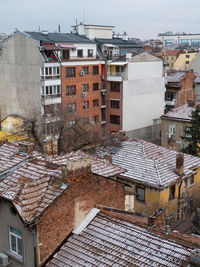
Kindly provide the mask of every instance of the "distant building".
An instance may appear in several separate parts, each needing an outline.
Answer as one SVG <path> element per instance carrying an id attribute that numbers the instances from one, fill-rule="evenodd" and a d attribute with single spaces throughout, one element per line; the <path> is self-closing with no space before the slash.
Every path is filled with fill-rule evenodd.
<path id="1" fill-rule="evenodd" d="M 189 70 L 191 69 L 190 65 L 195 59 L 197 52 L 193 52 L 187 51 L 183 53 L 179 53 L 179 54 L 175 62 L 174 63 L 174 69 L 177 70 Z"/>
<path id="2" fill-rule="evenodd" d="M 196 100 L 196 96 L 194 88 L 194 83 L 195 77 L 192 71 L 172 71 L 174 72 L 169 72 L 166 77 L 166 85 L 165 102 L 165 112 L 167 112 L 171 109 L 175 107 L 177 107 L 187 103 L 188 99 L 194 100 L 195 101 Z"/>
<path id="3" fill-rule="evenodd" d="M 195 34 L 177 33 L 173 34 L 172 32 L 165 32 L 167 33 L 162 33 L 158 34 L 158 39 L 163 42 L 163 47 L 176 46 L 189 47 L 193 46 L 194 47 L 200 47 L 200 34 Z"/>
<path id="4" fill-rule="evenodd" d="M 162 123 L 161 132 L 161 144 L 163 147 L 176 149 L 174 150 L 178 151 L 182 151 L 187 145 L 187 142 L 181 137 L 186 137 L 185 131 L 189 129 L 190 125 L 191 116 L 191 112 L 195 110 L 195 103 L 192 101 L 188 101 L 188 103 L 183 105 L 179 107 L 174 108 L 165 114 L 161 116 Z"/>
<path id="5" fill-rule="evenodd" d="M 180 50 L 163 50 L 163 52 L 161 52 L 162 57 L 165 62 L 168 63 L 169 70 L 174 69 L 174 64 L 177 58 L 181 52 Z"/>

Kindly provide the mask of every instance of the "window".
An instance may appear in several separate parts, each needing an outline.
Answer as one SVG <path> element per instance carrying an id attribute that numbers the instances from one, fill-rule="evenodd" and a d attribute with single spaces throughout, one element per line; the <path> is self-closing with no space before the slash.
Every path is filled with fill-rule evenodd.
<path id="1" fill-rule="evenodd" d="M 69 85 L 71 86 L 66 86 L 66 95 L 68 96 L 72 95 L 76 95 L 76 86 L 74 85 Z"/>
<path id="2" fill-rule="evenodd" d="M 171 186 L 169 188 L 169 200 L 175 199 L 175 185 Z"/>
<path id="3" fill-rule="evenodd" d="M 82 49 L 78 49 L 77 52 L 77 56 L 80 58 L 84 57 L 83 56 L 83 50 Z"/>
<path id="4" fill-rule="evenodd" d="M 53 86 L 49 86 L 41 87 L 41 96 L 44 97 L 48 96 L 53 97 L 59 96 L 61 92 L 60 87 L 60 85 L 55 85 Z"/>
<path id="5" fill-rule="evenodd" d="M 93 75 L 95 75 L 99 74 L 99 67 L 97 66 L 93 66 Z"/>
<path id="6" fill-rule="evenodd" d="M 71 67 L 73 68 L 66 68 L 66 78 L 71 78 L 76 77 L 76 74 L 75 67 Z"/>
<path id="7" fill-rule="evenodd" d="M 190 58 L 190 55 L 186 55 L 186 58 Z"/>
<path id="8" fill-rule="evenodd" d="M 190 178 L 190 185 L 194 184 L 194 175 L 191 175 Z"/>
<path id="9" fill-rule="evenodd" d="M 76 103 L 70 103 L 68 104 L 67 105 L 67 110 L 71 113 L 75 112 L 76 110 Z"/>
<path id="10" fill-rule="evenodd" d="M 88 75 L 89 71 L 89 68 L 87 67 L 82 67 L 82 71 L 84 72 L 84 75 Z"/>
<path id="11" fill-rule="evenodd" d="M 169 127 L 169 133 L 175 135 L 175 125 L 173 124 L 172 123 Z"/>
<path id="12" fill-rule="evenodd" d="M 110 100 L 110 107 L 112 108 L 119 109 L 120 108 L 120 104 L 119 100 Z"/>
<path id="13" fill-rule="evenodd" d="M 88 49 L 88 57 L 93 57 L 93 49 Z"/>
<path id="14" fill-rule="evenodd" d="M 165 93 L 165 100 L 174 101 L 172 100 L 176 99 L 176 92 L 172 92 L 168 91 Z"/>
<path id="15" fill-rule="evenodd" d="M 93 119 L 94 123 L 98 123 L 99 119 L 98 115 L 94 116 L 93 115 Z"/>
<path id="16" fill-rule="evenodd" d="M 110 91 L 115 92 L 120 92 L 120 83 L 111 83 L 110 87 Z"/>
<path id="17" fill-rule="evenodd" d="M 190 129 L 192 128 L 188 127 L 185 127 L 185 137 L 187 137 L 191 138 L 191 136 Z"/>
<path id="18" fill-rule="evenodd" d="M 84 118 L 83 119 L 83 125 L 85 126 L 89 125 L 89 119 L 90 118 L 86 117 Z"/>
<path id="19" fill-rule="evenodd" d="M 95 91 L 99 90 L 99 84 L 97 83 L 93 83 L 93 91 Z"/>
<path id="20" fill-rule="evenodd" d="M 41 73 L 41 79 L 48 79 L 59 78 L 60 76 L 60 68 L 58 67 L 48 67 L 44 68 L 41 68 L 40 75 Z"/>
<path id="21" fill-rule="evenodd" d="M 12 227 L 9 227 L 9 234 L 10 248 L 10 252 L 11 252 L 17 256 L 21 258 L 22 258 L 22 236 L 21 232 Z"/>
<path id="22" fill-rule="evenodd" d="M 187 61 L 184 63 L 188 64 L 191 62 Z"/>
<path id="23" fill-rule="evenodd" d="M 184 187 L 187 187 L 188 183 L 188 179 L 186 178 L 184 181 Z"/>
<path id="24" fill-rule="evenodd" d="M 88 92 L 89 90 L 89 85 L 87 84 L 83 84 L 82 87 L 82 92 Z"/>
<path id="25" fill-rule="evenodd" d="M 71 120 L 67 122 L 67 126 L 70 127 L 71 127 L 75 125 L 76 125 L 76 121 L 75 120 Z"/>
<path id="26" fill-rule="evenodd" d="M 69 59 L 69 50 L 63 50 L 62 55 L 63 53 L 63 59 Z"/>
<path id="27" fill-rule="evenodd" d="M 112 115 L 110 115 L 110 123 L 113 124 L 120 125 L 120 116 Z"/>
<path id="28" fill-rule="evenodd" d="M 89 107 L 89 101 L 83 101 L 83 109 L 88 109 Z"/>
<path id="29" fill-rule="evenodd" d="M 99 100 L 98 99 L 94 99 L 93 102 L 93 107 L 98 107 L 99 105 Z"/>
<path id="30" fill-rule="evenodd" d="M 175 60 L 174 59 L 173 55 L 171 58 L 171 61 Z"/>
<path id="31" fill-rule="evenodd" d="M 145 188 L 138 186 L 135 187 L 136 199 L 139 201 L 145 202 Z"/>

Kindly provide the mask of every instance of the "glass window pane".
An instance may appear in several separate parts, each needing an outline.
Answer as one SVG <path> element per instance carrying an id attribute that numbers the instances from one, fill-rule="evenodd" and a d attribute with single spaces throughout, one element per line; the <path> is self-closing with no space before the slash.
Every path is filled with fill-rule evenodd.
<path id="1" fill-rule="evenodd" d="M 11 250 L 17 252 L 16 249 L 16 237 L 11 234 Z"/>
<path id="2" fill-rule="evenodd" d="M 10 232 L 15 234 L 21 237 L 22 236 L 21 232 L 12 227 L 10 227 Z"/>
<path id="3" fill-rule="evenodd" d="M 17 238 L 17 244 L 18 252 L 17 250 L 18 255 L 22 256 L 22 242 L 21 238 Z"/>

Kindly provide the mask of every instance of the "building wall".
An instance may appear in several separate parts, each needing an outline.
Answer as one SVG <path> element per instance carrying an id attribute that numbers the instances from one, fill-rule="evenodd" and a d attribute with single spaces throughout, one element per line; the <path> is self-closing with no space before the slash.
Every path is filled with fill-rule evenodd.
<path id="1" fill-rule="evenodd" d="M 193 61 L 190 62 L 190 69 L 193 69 L 194 72 L 200 73 L 200 52 L 197 52 L 197 53 Z"/>
<path id="2" fill-rule="evenodd" d="M 176 151 L 182 151 L 183 147 L 184 149 L 186 145 L 186 142 L 180 137 L 184 136 L 184 128 L 190 125 L 188 122 L 172 120 L 168 119 L 162 118 L 161 137 L 161 146 L 166 147 L 164 148 L 168 148 L 172 147 L 168 144 L 169 137 L 166 135 L 169 134 L 169 129 L 170 125 L 174 125 L 175 127 L 175 135 L 172 136 L 173 140 L 176 142 L 175 149 L 176 147 Z"/>
<path id="3" fill-rule="evenodd" d="M 162 60 L 157 62 L 141 62 L 129 63 L 128 70 L 128 79 L 123 82 L 123 123 L 122 130 L 126 131 L 130 131 L 154 125 L 153 124 L 153 119 L 157 119 L 163 114 L 164 110 L 164 96 L 165 90 L 163 73 Z"/>
<path id="4" fill-rule="evenodd" d="M 38 43 L 20 32 L 2 43 L 2 53 L 0 57 L 0 95 L 1 117 L 3 120 L 7 115 L 13 114 L 26 115 L 31 112 L 31 109 L 38 110 L 40 107 L 40 68 L 43 63 L 39 53 Z"/>
<path id="5" fill-rule="evenodd" d="M 179 55 L 174 64 L 174 69 L 177 70 L 181 69 L 188 70 L 190 69 L 190 64 L 195 58 L 197 53 L 195 52 L 190 53 L 192 52 L 188 53 L 184 53 L 180 54 Z M 189 56 L 189 58 L 186 57 Z"/>
<path id="6" fill-rule="evenodd" d="M 24 225 L 20 218 L 19 218 L 18 214 L 12 214 L 10 209 L 15 207 L 9 202 L 1 199 L 0 202 L 0 252 L 2 252 L 9 255 L 11 259 L 12 263 L 11 263 L 10 267 L 34 267 L 34 248 L 33 233 L 26 227 L 24 227 Z M 22 233 L 23 253 L 23 261 L 17 260 L 17 259 L 11 252 L 9 253 L 10 248 L 9 241 L 9 228 L 10 226 L 14 228 Z"/>
<path id="7" fill-rule="evenodd" d="M 41 243 L 40 249 L 41 263 L 60 243 L 81 221 L 94 206 L 96 204 L 113 207 L 115 208 L 124 209 L 125 201 L 124 186 L 117 182 L 106 179 L 101 177 L 97 177 L 87 173 L 80 170 L 80 173 L 72 178 L 70 179 L 68 176 L 68 188 L 58 201 L 50 208 L 43 214 L 38 225 L 39 239 L 40 245 Z"/>
<path id="8" fill-rule="evenodd" d="M 75 64 L 71 65 L 69 64 L 62 66 L 62 103 L 64 111 L 68 105 L 66 104 L 72 103 L 76 103 L 76 111 L 74 114 L 70 114 L 71 119 L 76 118 L 80 119 L 88 117 L 89 119 L 89 125 L 86 128 L 90 131 L 96 132 L 100 134 L 101 126 L 101 83 L 102 65 L 98 62 L 93 61 L 92 63 L 85 63 L 85 65 L 83 61 L 81 65 L 79 61 Z M 66 78 L 66 69 L 71 67 L 76 67 L 76 77 L 72 78 Z M 68 96 L 66 94 L 66 87 L 72 85 L 76 85 L 76 95 Z M 83 98 L 82 94 L 83 90 L 82 87 L 83 84 L 89 84 L 89 90 Z M 89 74 L 81 76 L 80 73 L 82 71 L 82 67 L 89 67 Z M 90 124 L 93 120 L 93 116 L 96 116 L 97 114 L 99 118 L 99 122 L 93 125 Z M 93 76 L 93 66 L 98 66 L 99 70 L 99 74 Z M 83 109 L 83 101 L 89 101 L 89 109 Z M 93 89 L 93 83 L 99 83 L 99 90 L 95 91 Z M 93 107 L 93 100 L 97 99 L 99 103 L 99 107 Z"/>
<path id="9" fill-rule="evenodd" d="M 190 72 L 180 83 L 182 87 L 178 94 L 178 99 L 177 106 L 179 106 L 183 105 L 187 103 L 188 99 L 196 101 L 196 96 L 194 88 L 194 75 Z"/>
<path id="10" fill-rule="evenodd" d="M 87 38 L 92 39 L 97 38 L 108 39 L 112 39 L 112 35 L 113 31 L 112 33 L 114 27 L 109 27 L 111 28 L 105 27 L 101 27 L 89 26 L 85 26 L 85 34 Z"/>

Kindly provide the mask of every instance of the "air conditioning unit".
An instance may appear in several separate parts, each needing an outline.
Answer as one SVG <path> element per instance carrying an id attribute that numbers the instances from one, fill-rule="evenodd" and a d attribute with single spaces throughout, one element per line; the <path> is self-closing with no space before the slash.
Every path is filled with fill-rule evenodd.
<path id="1" fill-rule="evenodd" d="M 80 74 L 80 76 L 84 76 L 85 75 L 84 71 L 81 71 Z"/>
<path id="2" fill-rule="evenodd" d="M 104 95 L 107 93 L 105 92 L 100 93 L 103 95 Z"/>
<path id="3" fill-rule="evenodd" d="M 171 132 L 170 134 L 169 132 L 167 135 L 168 138 L 171 138 L 172 136 Z"/>
<path id="4" fill-rule="evenodd" d="M 104 80 L 104 75 L 101 75 L 101 79 Z"/>
<path id="5" fill-rule="evenodd" d="M 92 121 L 91 120 L 90 125 L 94 125 L 95 123 L 96 122 Z"/>
<path id="6" fill-rule="evenodd" d="M 8 256 L 4 253 L 0 253 L 0 266 L 5 267 L 9 266 L 10 262 L 9 263 Z"/>
<path id="7" fill-rule="evenodd" d="M 86 96 L 86 92 L 82 92 L 82 97 L 85 97 Z"/>

